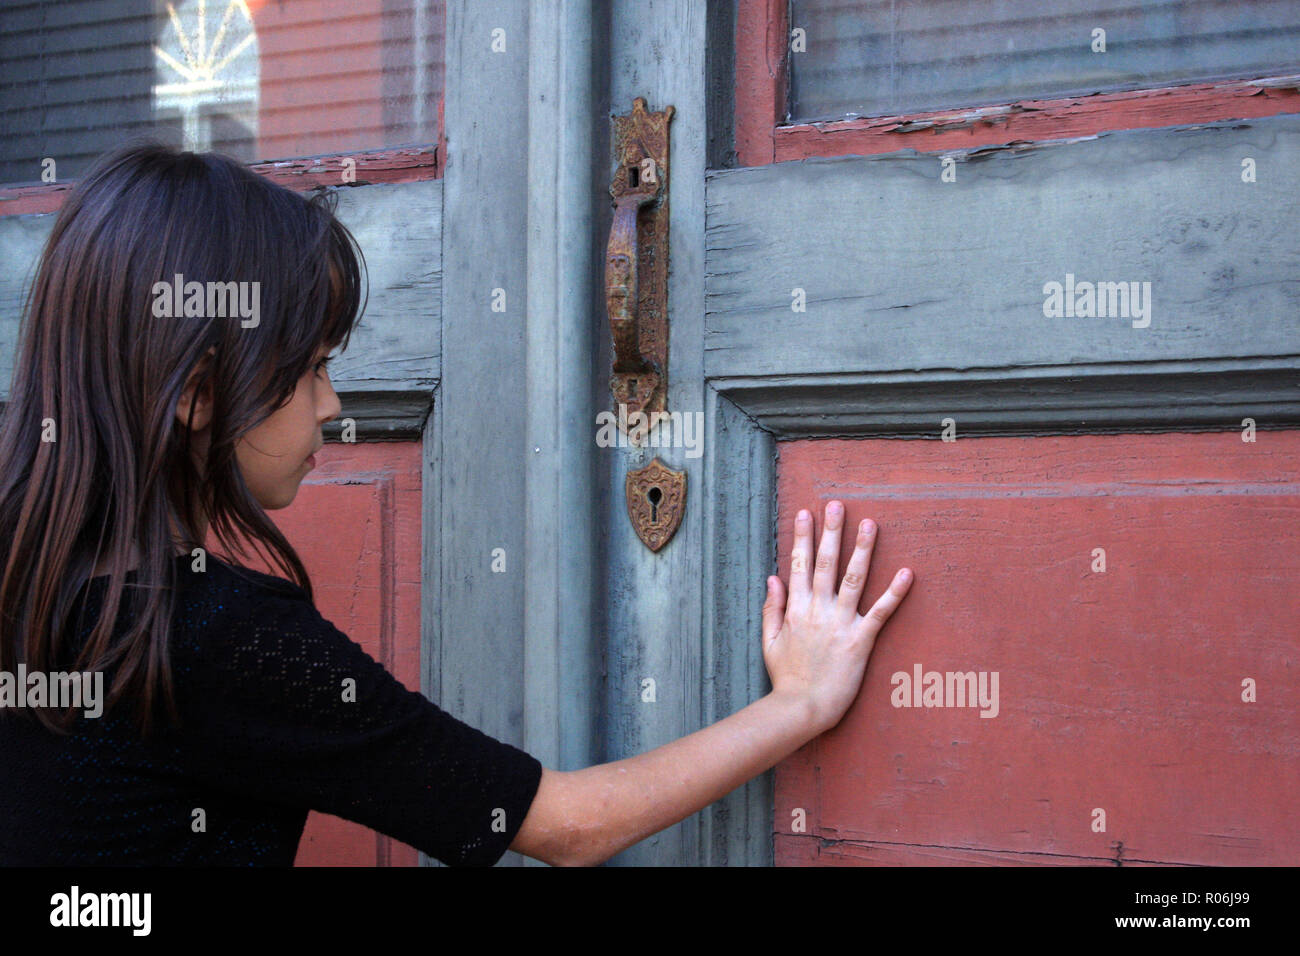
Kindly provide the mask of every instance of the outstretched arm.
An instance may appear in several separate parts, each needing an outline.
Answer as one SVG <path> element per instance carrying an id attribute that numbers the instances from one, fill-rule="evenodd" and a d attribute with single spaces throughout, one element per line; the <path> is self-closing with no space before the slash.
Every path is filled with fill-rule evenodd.
<path id="1" fill-rule="evenodd" d="M 834 589 L 844 512 L 840 501 L 827 504 L 824 529 L 813 570 L 813 521 L 805 510 L 796 518 L 788 600 L 780 578 L 770 577 L 763 613 L 763 652 L 773 691 L 736 713 L 698 731 L 640 755 L 575 771 L 543 770 L 541 784 L 511 849 L 555 865 L 594 865 L 707 806 L 771 767 L 818 735 L 835 726 L 856 697 L 878 633 L 908 592 L 912 575 L 904 568 L 866 615 L 856 614 L 875 541 L 875 526 L 868 519 L 859 527 L 854 551 L 838 593 Z"/>

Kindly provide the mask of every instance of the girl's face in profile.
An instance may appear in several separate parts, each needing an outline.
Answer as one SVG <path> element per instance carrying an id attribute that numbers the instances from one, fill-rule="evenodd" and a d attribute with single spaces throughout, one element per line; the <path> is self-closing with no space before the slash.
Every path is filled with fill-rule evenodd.
<path id="1" fill-rule="evenodd" d="M 265 510 L 286 508 L 295 498 L 301 481 L 315 465 L 311 458 L 322 446 L 321 425 L 337 417 L 341 411 L 341 403 L 332 385 L 324 363 L 330 349 L 323 347 L 317 352 L 316 363 L 299 381 L 291 400 L 243 437 L 236 448 L 236 458 L 245 482 L 252 494 Z"/>

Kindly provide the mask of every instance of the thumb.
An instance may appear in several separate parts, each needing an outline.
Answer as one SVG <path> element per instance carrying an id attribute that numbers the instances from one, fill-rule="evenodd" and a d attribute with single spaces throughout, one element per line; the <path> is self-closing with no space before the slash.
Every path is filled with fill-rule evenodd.
<path id="1" fill-rule="evenodd" d="M 762 615 L 762 631 L 764 644 L 770 643 L 780 631 L 783 624 L 786 601 L 785 587 L 779 576 L 770 576 L 767 580 L 767 598 L 763 606 Z"/>

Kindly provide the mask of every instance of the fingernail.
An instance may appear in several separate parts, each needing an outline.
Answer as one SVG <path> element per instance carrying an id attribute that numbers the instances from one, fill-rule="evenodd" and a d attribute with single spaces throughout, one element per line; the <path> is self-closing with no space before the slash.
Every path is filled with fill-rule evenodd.
<path id="1" fill-rule="evenodd" d="M 859 527 L 863 533 L 870 534 L 875 531 L 875 523 L 870 519 L 864 519 Z"/>
<path id="2" fill-rule="evenodd" d="M 810 517 L 810 513 L 805 509 L 801 509 L 797 516 L 798 520 L 808 520 Z"/>
<path id="3" fill-rule="evenodd" d="M 906 584 L 911 578 L 911 570 L 904 568 L 899 573 L 899 581 Z"/>

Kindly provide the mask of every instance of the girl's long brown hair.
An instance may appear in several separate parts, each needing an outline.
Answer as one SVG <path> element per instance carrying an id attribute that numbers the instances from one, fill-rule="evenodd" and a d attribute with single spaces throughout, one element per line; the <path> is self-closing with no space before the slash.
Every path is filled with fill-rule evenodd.
<path id="1" fill-rule="evenodd" d="M 363 259 L 354 239 L 335 217 L 334 193 L 318 192 L 309 199 L 253 173 L 237 161 L 219 154 L 182 152 L 153 141 L 126 146 L 103 156 L 70 193 L 56 218 L 26 302 L 10 398 L 0 422 L 0 671 L 87 671 L 115 669 L 104 714 L 123 698 L 134 700 L 136 721 L 147 735 L 160 700 L 172 721 L 178 717 L 167 650 L 174 603 L 177 550 L 202 547 L 200 520 L 227 550 L 247 556 L 239 537 L 270 552 L 277 564 L 311 597 L 311 583 L 296 552 L 267 516 L 243 481 L 234 452 L 239 439 L 289 400 L 322 345 L 345 347 L 363 308 Z M 181 274 L 186 282 L 260 282 L 260 324 L 245 329 L 241 317 L 155 317 L 153 286 Z M 190 430 L 176 419 L 177 404 L 191 372 L 210 349 L 213 355 L 198 388 L 212 381 L 214 401 L 208 454 L 201 473 L 191 455 Z M 100 561 L 110 569 L 101 614 L 73 661 L 66 651 L 70 609 Z M 73 708 L 54 714 L 38 708 L 33 713 L 48 729 L 66 732 L 77 716 Z M 131 627 L 119 640 L 112 636 L 125 592 Z M 134 589 L 125 589 L 133 546 L 141 555 Z"/>

